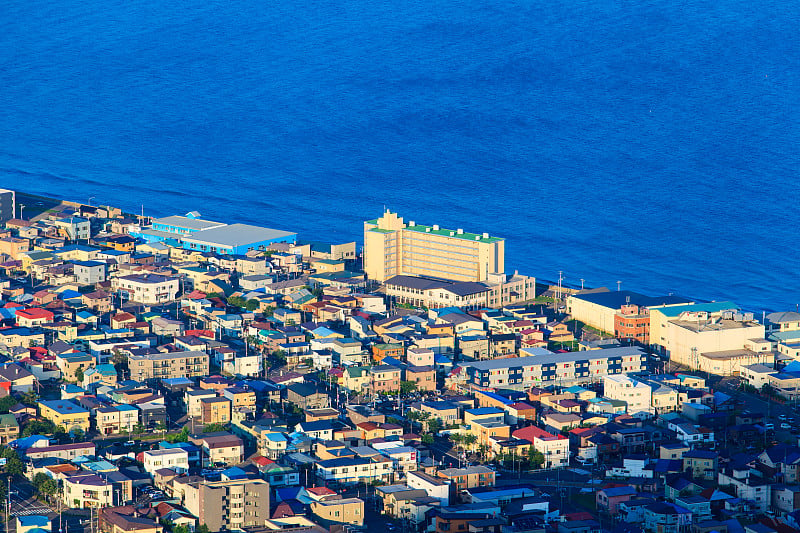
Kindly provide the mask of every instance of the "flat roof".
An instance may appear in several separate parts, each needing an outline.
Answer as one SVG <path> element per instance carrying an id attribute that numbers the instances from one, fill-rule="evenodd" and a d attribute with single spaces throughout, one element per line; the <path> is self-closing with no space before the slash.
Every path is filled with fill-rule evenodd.
<path id="1" fill-rule="evenodd" d="M 427 234 L 432 234 L 440 236 L 456 238 L 471 241 L 478 242 L 493 243 L 505 240 L 502 238 L 489 236 L 485 237 L 481 234 L 466 232 L 458 233 L 458 230 L 440 228 L 435 230 L 433 226 L 419 225 L 406 225 L 405 230 Z"/>
<path id="2" fill-rule="evenodd" d="M 720 302 L 713 302 L 696 304 L 682 305 L 660 308 L 657 309 L 658 312 L 669 317 L 676 317 L 685 312 L 719 312 L 727 310 L 739 310 L 739 306 L 732 302 L 728 301 L 724 301 Z"/>
<path id="3" fill-rule="evenodd" d="M 197 231 L 224 225 L 223 223 L 197 218 L 192 218 L 176 215 L 174 215 L 152 220 L 153 225 L 159 224 L 190 229 Z"/>
<path id="4" fill-rule="evenodd" d="M 233 247 L 246 245 L 259 242 L 296 237 L 296 233 L 238 223 L 201 230 L 186 236 L 182 236 L 181 240 L 185 242 L 229 246 Z"/>
<path id="5" fill-rule="evenodd" d="M 535 365 L 571 362 L 586 360 L 603 359 L 611 357 L 622 357 L 636 355 L 644 355 L 644 351 L 640 348 L 635 346 L 629 347 L 620 347 L 597 350 L 545 354 L 532 356 L 498 359 L 465 363 L 458 365 L 462 367 L 471 367 L 481 370 L 487 370 Z"/>
<path id="6" fill-rule="evenodd" d="M 731 320 L 722 319 L 715 322 L 705 321 L 700 322 L 696 321 L 688 321 L 672 320 L 669 322 L 680 327 L 694 332 L 717 331 L 748 328 L 763 328 L 763 325 L 755 321 L 749 322 L 742 322 Z"/>

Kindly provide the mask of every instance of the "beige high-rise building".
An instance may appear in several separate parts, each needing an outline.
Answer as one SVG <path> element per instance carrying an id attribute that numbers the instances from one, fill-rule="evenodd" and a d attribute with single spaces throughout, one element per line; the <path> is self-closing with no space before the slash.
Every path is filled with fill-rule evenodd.
<path id="1" fill-rule="evenodd" d="M 491 236 L 487 233 L 477 234 L 458 229 L 453 230 L 441 228 L 437 225 L 429 226 L 416 224 L 413 220 L 406 223 L 395 213 L 387 211 L 378 219 L 364 222 L 364 269 L 370 279 L 383 281 L 397 275 L 429 277 L 458 281 L 484 281 L 492 274 L 504 272 L 504 239 Z"/>
<path id="2" fill-rule="evenodd" d="M 198 518 L 198 523 L 207 525 L 212 532 L 263 526 L 270 517 L 270 486 L 266 481 L 259 479 L 226 480 L 210 482 L 197 480 L 184 485 L 183 500 L 187 509 Z"/>

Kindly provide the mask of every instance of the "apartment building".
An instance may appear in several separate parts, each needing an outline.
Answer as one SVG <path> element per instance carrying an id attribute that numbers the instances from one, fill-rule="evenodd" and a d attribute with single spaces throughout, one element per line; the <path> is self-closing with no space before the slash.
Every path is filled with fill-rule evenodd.
<path id="1" fill-rule="evenodd" d="M 130 379 L 141 382 L 146 380 L 206 376 L 209 372 L 209 355 L 200 351 L 185 351 L 180 352 L 138 355 L 129 356 Z"/>
<path id="2" fill-rule="evenodd" d="M 479 234 L 465 232 L 461 229 L 451 230 L 441 228 L 437 225 L 430 226 L 418 225 L 413 221 L 406 223 L 395 213 L 386 211 L 381 218 L 364 222 L 364 269 L 369 279 L 384 281 L 394 276 L 401 275 L 428 277 L 458 281 L 486 281 L 489 273 L 504 273 L 504 239 L 491 236 L 487 233 Z"/>
<path id="3" fill-rule="evenodd" d="M 555 354 L 538 349 L 534 353 L 524 349 L 520 350 L 521 354 L 536 353 L 541 355 L 522 356 L 515 358 L 498 359 L 463 363 L 459 365 L 465 373 L 466 383 L 478 388 L 508 388 L 520 390 L 551 385 L 571 385 L 598 382 L 608 375 L 643 371 L 646 367 L 646 355 L 643 350 L 635 346 Z"/>
<path id="4" fill-rule="evenodd" d="M 133 274 L 124 276 L 112 278 L 111 283 L 112 289 L 128 300 L 144 304 L 159 304 L 174 301 L 180 290 L 180 279 L 156 274 Z"/>
<path id="5" fill-rule="evenodd" d="M 464 468 L 450 468 L 437 471 L 438 476 L 450 482 L 454 487 L 456 493 L 460 493 L 461 491 L 477 487 L 491 487 L 495 486 L 495 472 L 486 466 L 472 466 Z"/>
<path id="6" fill-rule="evenodd" d="M 630 416 L 640 412 L 652 413 L 652 389 L 649 385 L 624 375 L 612 375 L 603 377 L 604 397 L 614 400 L 623 401 L 627 404 L 627 412 Z"/>
<path id="7" fill-rule="evenodd" d="M 192 443 L 200 447 L 202 451 L 202 462 L 203 466 L 219 464 L 226 465 L 236 465 L 244 462 L 244 444 L 241 438 L 234 435 L 226 434 L 206 436 L 191 439 Z"/>
<path id="8" fill-rule="evenodd" d="M 323 483 L 335 483 L 341 485 L 353 485 L 361 482 L 370 483 L 377 481 L 385 483 L 392 480 L 394 472 L 394 464 L 392 460 L 381 455 L 376 455 L 369 457 L 348 457 L 319 461 L 315 463 L 316 477 Z"/>
<path id="9" fill-rule="evenodd" d="M 115 505 L 115 495 L 114 484 L 99 475 L 92 473 L 81 472 L 64 478 L 62 484 L 63 490 L 62 494 L 63 498 L 63 502 L 67 507 L 83 509 L 88 508 L 100 508 L 109 507 Z"/>
<path id="10" fill-rule="evenodd" d="M 118 434 L 124 432 L 131 432 L 135 426 L 139 423 L 139 409 L 131 405 L 122 404 L 115 406 L 101 407 L 94 410 L 95 428 L 102 435 Z"/>
<path id="11" fill-rule="evenodd" d="M 196 481 L 185 484 L 183 488 L 183 502 L 189 512 L 198 518 L 198 524 L 206 524 L 211 531 L 234 530 L 249 527 L 263 526 L 270 517 L 270 486 L 266 481 L 259 479 L 243 479 L 239 480 L 209 481 Z"/>
<path id="12" fill-rule="evenodd" d="M 310 505 L 311 513 L 319 524 L 325 527 L 329 527 L 333 525 L 346 524 L 357 526 L 363 526 L 364 516 L 364 501 L 358 498 L 341 498 L 337 499 L 325 499 L 318 501 L 312 501 Z"/>
<path id="13" fill-rule="evenodd" d="M 390 393 L 400 391 L 401 369 L 390 365 L 377 365 L 369 368 L 370 382 L 370 387 L 373 393 Z"/>
<path id="14" fill-rule="evenodd" d="M 143 452 L 142 459 L 145 471 L 152 476 L 155 471 L 165 468 L 175 470 L 179 475 L 189 470 L 189 455 L 186 450 L 179 448 L 165 449 L 151 450 Z"/>
<path id="15" fill-rule="evenodd" d="M 200 401 L 201 411 L 200 421 L 204 424 L 228 424 L 231 420 L 231 402 L 228 398 L 220 397 L 214 397 L 212 398 L 205 398 Z"/>

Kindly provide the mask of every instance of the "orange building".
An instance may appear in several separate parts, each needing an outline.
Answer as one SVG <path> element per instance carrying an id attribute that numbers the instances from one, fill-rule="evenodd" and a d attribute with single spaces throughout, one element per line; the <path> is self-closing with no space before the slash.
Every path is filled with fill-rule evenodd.
<path id="1" fill-rule="evenodd" d="M 614 332 L 616 337 L 620 339 L 629 339 L 643 345 L 649 345 L 649 339 L 650 320 L 648 308 L 640 307 L 636 305 L 623 305 L 620 310 L 614 317 Z"/>
<path id="2" fill-rule="evenodd" d="M 404 354 L 404 347 L 400 344 L 377 344 L 372 346 L 372 353 L 373 359 L 378 365 L 386 357 L 392 357 L 402 361 Z"/>

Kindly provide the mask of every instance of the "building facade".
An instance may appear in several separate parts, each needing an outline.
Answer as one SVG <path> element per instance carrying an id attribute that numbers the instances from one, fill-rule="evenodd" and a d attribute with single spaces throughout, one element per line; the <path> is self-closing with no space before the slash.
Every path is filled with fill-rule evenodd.
<path id="1" fill-rule="evenodd" d="M 179 352 L 129 356 L 130 379 L 140 382 L 151 379 L 164 379 L 186 377 L 200 377 L 209 375 L 209 355 L 200 351 L 185 351 Z"/>
<path id="2" fill-rule="evenodd" d="M 479 234 L 467 233 L 460 229 L 449 230 L 434 226 L 417 225 L 412 221 L 406 223 L 397 214 L 387 211 L 378 219 L 364 222 L 364 269 L 370 279 L 382 281 L 397 275 L 432 277 L 457 281 L 486 281 L 489 273 L 504 273 L 504 239 L 491 236 L 487 233 Z"/>

